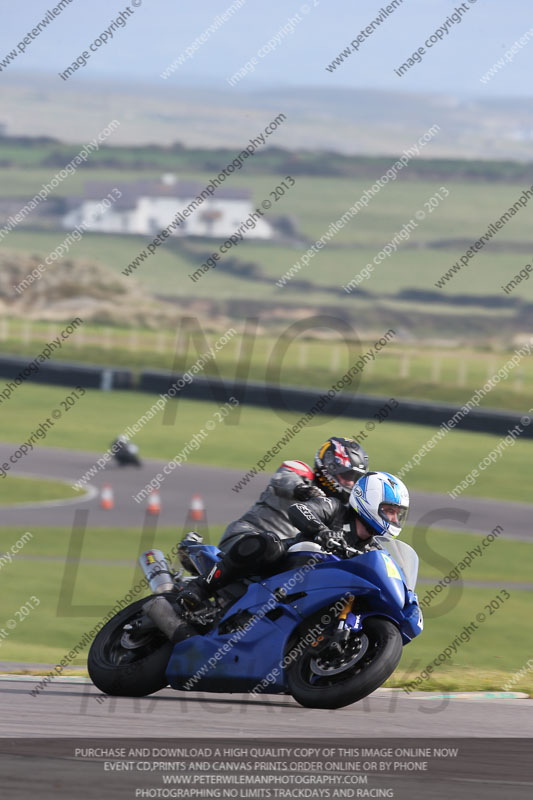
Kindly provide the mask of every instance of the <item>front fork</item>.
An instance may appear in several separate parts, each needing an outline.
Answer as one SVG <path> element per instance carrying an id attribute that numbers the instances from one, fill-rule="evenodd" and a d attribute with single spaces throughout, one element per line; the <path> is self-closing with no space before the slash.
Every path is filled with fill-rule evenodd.
<path id="1" fill-rule="evenodd" d="M 342 644 L 346 642 L 352 634 L 360 632 L 362 628 L 362 618 L 360 614 L 354 614 L 352 610 L 355 598 L 352 594 L 346 601 L 338 617 L 338 623 L 337 628 L 333 636 L 333 647 L 340 651 L 342 648 Z"/>

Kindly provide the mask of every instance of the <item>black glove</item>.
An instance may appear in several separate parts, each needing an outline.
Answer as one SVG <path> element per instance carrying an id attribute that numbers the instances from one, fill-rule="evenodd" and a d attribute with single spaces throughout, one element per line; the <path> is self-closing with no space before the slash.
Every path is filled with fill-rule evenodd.
<path id="1" fill-rule="evenodd" d="M 315 541 L 326 550 L 329 552 L 343 554 L 345 551 L 346 543 L 344 531 L 333 531 L 328 529 L 324 529 L 315 535 Z"/>
<path id="2" fill-rule="evenodd" d="M 293 492 L 293 496 L 296 500 L 301 501 L 305 501 L 314 498 L 325 497 L 325 493 L 318 487 L 311 484 L 306 484 L 302 483 L 295 487 Z"/>

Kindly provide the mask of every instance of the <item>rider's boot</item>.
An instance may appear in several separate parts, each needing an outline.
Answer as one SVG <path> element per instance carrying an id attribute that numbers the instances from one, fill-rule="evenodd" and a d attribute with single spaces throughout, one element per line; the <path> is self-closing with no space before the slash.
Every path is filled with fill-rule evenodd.
<path id="1" fill-rule="evenodd" d="M 209 598 L 233 580 L 235 576 L 235 570 L 233 562 L 225 563 L 227 557 L 223 557 L 220 561 L 205 578 L 199 576 L 184 582 L 179 592 L 178 599 L 191 611 L 202 611 L 207 609 L 209 604 Z"/>
<path id="2" fill-rule="evenodd" d="M 267 532 L 243 535 L 221 558 L 206 577 L 197 577 L 183 582 L 179 597 L 190 611 L 201 611 L 208 608 L 208 599 L 237 578 L 256 574 L 278 562 L 285 553 L 285 549 L 282 542 L 275 533 Z"/>

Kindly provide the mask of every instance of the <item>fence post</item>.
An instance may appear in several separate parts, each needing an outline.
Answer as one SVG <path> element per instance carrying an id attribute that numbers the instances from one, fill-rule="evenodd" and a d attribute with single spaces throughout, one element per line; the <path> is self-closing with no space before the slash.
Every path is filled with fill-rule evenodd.
<path id="1" fill-rule="evenodd" d="M 459 362 L 458 367 L 457 386 L 464 387 L 467 381 L 467 363 L 466 359 L 461 359 Z"/>
<path id="2" fill-rule="evenodd" d="M 431 382 L 435 384 L 440 383 L 441 373 L 441 359 L 439 355 L 433 358 L 432 364 L 431 377 Z"/>
<path id="3" fill-rule="evenodd" d="M 111 391 L 113 384 L 113 371 L 110 369 L 103 369 L 101 377 L 101 384 L 100 389 L 103 391 Z"/>
<path id="4" fill-rule="evenodd" d="M 330 365 L 330 371 L 337 372 L 340 364 L 340 350 L 339 346 L 335 346 L 332 351 Z"/>
<path id="5" fill-rule="evenodd" d="M 25 321 L 23 327 L 23 335 L 22 337 L 25 344 L 29 344 L 31 340 L 32 328 L 32 323 L 29 321 Z"/>

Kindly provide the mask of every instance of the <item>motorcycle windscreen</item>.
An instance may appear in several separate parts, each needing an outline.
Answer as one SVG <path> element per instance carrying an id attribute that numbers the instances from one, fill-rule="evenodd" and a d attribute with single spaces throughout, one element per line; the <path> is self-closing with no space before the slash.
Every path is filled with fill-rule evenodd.
<path id="1" fill-rule="evenodd" d="M 411 546 L 400 540 L 384 536 L 376 538 L 380 545 L 392 558 L 401 569 L 405 577 L 407 588 L 414 592 L 418 575 L 419 559 L 417 553 Z"/>

